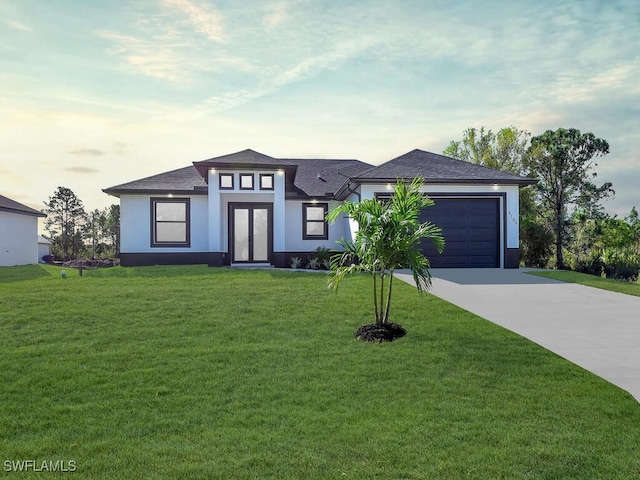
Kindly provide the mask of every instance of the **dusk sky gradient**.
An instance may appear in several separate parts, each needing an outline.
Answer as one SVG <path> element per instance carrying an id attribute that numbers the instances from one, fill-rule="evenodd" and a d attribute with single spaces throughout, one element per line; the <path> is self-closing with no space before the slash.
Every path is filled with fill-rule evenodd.
<path id="1" fill-rule="evenodd" d="M 355 158 L 375 165 L 417 148 L 440 153 L 468 127 L 498 129 L 512 125 L 538 135 L 548 129 L 575 128 L 609 141 L 611 153 L 597 161 L 598 182 L 612 181 L 617 197 L 604 203 L 606 210 L 623 218 L 634 205 L 640 208 L 640 4 L 639 0 L 565 1 L 302 1 L 134 0 L 130 1 L 0 0 L 0 194 L 40 210 L 59 185 L 71 188 L 90 210 L 119 202 L 101 189 L 184 166 L 201 160 L 249 148 L 274 157 L 303 158 Z"/>

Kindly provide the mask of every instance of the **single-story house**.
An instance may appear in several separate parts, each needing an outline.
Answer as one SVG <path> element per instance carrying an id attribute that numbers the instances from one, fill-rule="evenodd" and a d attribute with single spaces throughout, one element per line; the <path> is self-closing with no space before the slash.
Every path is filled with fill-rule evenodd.
<path id="1" fill-rule="evenodd" d="M 42 235 L 38 235 L 38 261 L 44 263 L 43 257 L 51 255 L 51 248 L 52 242 L 48 239 Z"/>
<path id="2" fill-rule="evenodd" d="M 535 183 L 530 179 L 417 149 L 377 166 L 354 160 L 276 158 L 249 149 L 235 153 L 196 162 L 186 167 L 104 189 L 106 193 L 120 198 L 121 218 L 121 262 L 122 266 L 165 264 L 190 264 L 205 263 L 212 266 L 256 263 L 288 268 L 292 257 L 307 258 L 319 246 L 335 250 L 337 239 L 352 237 L 357 227 L 348 217 L 327 225 L 324 214 L 342 202 L 389 195 L 397 179 L 410 180 L 417 176 L 424 178 L 424 190 L 435 202 L 435 206 L 425 209 L 423 216 L 442 228 L 446 243 L 445 251 L 441 255 L 424 246 L 433 267 L 474 267 L 517 268 L 519 264 L 519 187 Z"/>
<path id="3" fill-rule="evenodd" d="M 47 216 L 36 210 L 4 196 L 0 195 L 0 266 L 10 266 L 32 264 L 38 263 L 38 218 Z"/>

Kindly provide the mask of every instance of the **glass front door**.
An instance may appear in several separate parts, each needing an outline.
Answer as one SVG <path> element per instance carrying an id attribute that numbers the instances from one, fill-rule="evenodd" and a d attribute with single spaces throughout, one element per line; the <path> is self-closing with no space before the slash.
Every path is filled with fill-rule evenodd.
<path id="1" fill-rule="evenodd" d="M 271 204 L 230 204 L 230 244 L 232 251 L 232 262 L 269 262 L 272 242 L 271 236 L 272 212 Z"/>

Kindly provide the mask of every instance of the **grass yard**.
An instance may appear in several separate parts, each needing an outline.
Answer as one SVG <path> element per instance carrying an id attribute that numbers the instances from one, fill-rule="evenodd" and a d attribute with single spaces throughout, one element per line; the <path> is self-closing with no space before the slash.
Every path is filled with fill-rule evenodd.
<path id="1" fill-rule="evenodd" d="M 588 274 L 570 271 L 559 270 L 553 271 L 531 271 L 526 273 L 556 280 L 583 285 L 635 296 L 640 296 L 640 283 L 614 279 L 610 279 Z"/>
<path id="2" fill-rule="evenodd" d="M 368 277 L 347 279 L 337 296 L 327 290 L 324 275 L 301 272 L 216 269 L 203 266 L 124 268 L 85 272 L 81 278 L 74 269 L 62 280 L 59 268 L 48 266 L 0 267 L 0 462 L 7 477 L 68 478 L 68 472 L 8 473 L 13 461 L 74 461 L 76 477 L 86 479 L 500 479 L 623 479 L 640 477 L 640 405 L 626 392 L 524 339 L 430 295 L 420 297 L 412 287 L 397 281 L 391 319 L 408 328 L 407 336 L 391 344 L 365 344 L 352 338 L 358 325 L 371 320 Z"/>

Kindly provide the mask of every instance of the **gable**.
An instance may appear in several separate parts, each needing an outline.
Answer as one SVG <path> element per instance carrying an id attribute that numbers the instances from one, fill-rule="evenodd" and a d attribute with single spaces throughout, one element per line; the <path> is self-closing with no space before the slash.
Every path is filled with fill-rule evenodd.
<path id="1" fill-rule="evenodd" d="M 352 180 L 364 183 L 371 181 L 386 182 L 398 179 L 411 179 L 415 177 L 422 177 L 425 183 L 465 183 L 526 185 L 535 183 L 534 180 L 453 158 L 421 150 L 417 149 L 400 156 L 360 174 Z"/>
<path id="2" fill-rule="evenodd" d="M 395 158 L 378 166 L 374 166 L 355 159 L 313 159 L 275 158 L 250 149 L 197 162 L 190 166 L 115 186 L 102 190 L 110 195 L 155 193 L 180 194 L 207 194 L 207 179 L 209 169 L 230 170 L 283 170 L 286 174 L 286 190 L 288 198 L 334 197 L 339 198 L 348 194 L 349 185 L 358 184 L 394 182 L 398 179 L 411 179 L 418 176 L 423 178 L 425 183 L 456 184 L 488 184 L 521 185 L 534 184 L 534 180 L 437 154 L 417 149 Z"/>
<path id="3" fill-rule="evenodd" d="M 47 216 L 43 213 L 20 203 L 2 195 L 0 195 L 0 211 L 17 214 L 40 217 L 45 217 Z"/>
<path id="4" fill-rule="evenodd" d="M 117 196 L 124 194 L 166 193 L 179 194 L 207 194 L 207 173 L 209 169 L 228 170 L 268 169 L 285 171 L 287 179 L 287 196 L 304 198 L 333 196 L 353 174 L 372 168 L 369 164 L 356 160 L 274 158 L 249 149 L 234 153 L 197 162 L 191 166 L 155 175 L 104 189 L 105 193 Z"/>
<path id="5" fill-rule="evenodd" d="M 207 194 L 207 187 L 206 183 L 194 166 L 190 166 L 129 182 L 102 190 L 108 194 L 118 196 L 121 194 L 169 193 L 174 194 L 192 194 L 194 193 Z"/>

